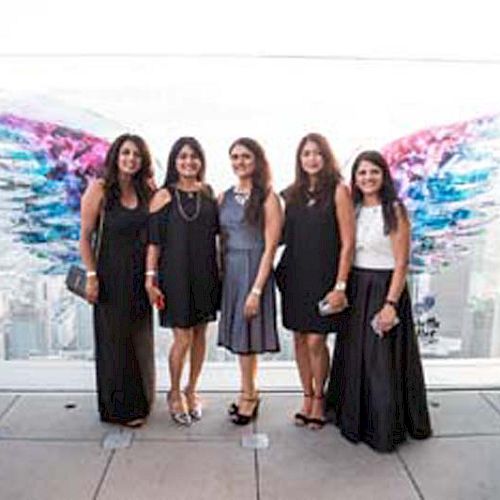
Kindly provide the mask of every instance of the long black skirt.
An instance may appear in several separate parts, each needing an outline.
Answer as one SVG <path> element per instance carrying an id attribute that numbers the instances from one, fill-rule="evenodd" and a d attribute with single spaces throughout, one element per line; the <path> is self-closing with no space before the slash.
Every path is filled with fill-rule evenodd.
<path id="1" fill-rule="evenodd" d="M 392 271 L 381 270 L 354 269 L 350 279 L 348 296 L 351 306 L 347 329 L 337 335 L 326 400 L 327 415 L 331 417 L 346 438 L 354 442 L 364 441 L 377 451 L 386 452 L 393 451 L 397 445 L 405 440 L 407 434 L 416 439 L 423 439 L 431 436 L 431 430 L 422 368 L 412 315 L 410 296 L 406 287 L 399 301 L 397 311 L 400 323 L 382 338 L 377 336 L 370 325 L 372 318 L 383 306 L 390 284 Z"/>

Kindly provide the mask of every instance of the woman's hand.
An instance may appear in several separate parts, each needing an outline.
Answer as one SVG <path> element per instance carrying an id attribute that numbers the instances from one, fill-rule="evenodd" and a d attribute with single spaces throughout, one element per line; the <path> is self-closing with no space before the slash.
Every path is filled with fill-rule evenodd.
<path id="1" fill-rule="evenodd" d="M 165 296 L 161 291 L 156 285 L 146 283 L 145 287 L 148 297 L 151 306 L 156 306 L 160 310 L 165 309 Z"/>
<path id="2" fill-rule="evenodd" d="M 260 304 L 260 297 L 253 293 L 250 293 L 247 297 L 244 307 L 244 312 L 243 312 L 245 319 L 250 320 L 258 315 Z"/>
<path id="3" fill-rule="evenodd" d="M 340 312 L 348 306 L 348 303 L 346 295 L 344 291 L 336 290 L 332 290 L 325 297 L 332 309 L 332 313 L 336 313 Z"/>
<path id="4" fill-rule="evenodd" d="M 394 324 L 397 314 L 396 310 L 394 306 L 386 303 L 382 308 L 377 314 L 377 320 L 379 328 L 382 332 L 386 333 L 393 328 Z"/>
<path id="5" fill-rule="evenodd" d="M 89 276 L 86 281 L 85 292 L 86 298 L 89 303 L 93 304 L 97 303 L 99 289 L 99 285 L 98 280 L 96 276 Z"/>

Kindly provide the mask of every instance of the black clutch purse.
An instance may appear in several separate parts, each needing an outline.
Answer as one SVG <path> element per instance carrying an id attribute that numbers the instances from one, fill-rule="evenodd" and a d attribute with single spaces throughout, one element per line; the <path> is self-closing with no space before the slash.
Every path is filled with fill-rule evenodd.
<path id="1" fill-rule="evenodd" d="M 86 274 L 86 270 L 79 266 L 75 265 L 71 265 L 66 276 L 65 282 L 67 289 L 76 295 L 84 299 L 86 298 L 86 283 L 87 279 Z"/>
<path id="2" fill-rule="evenodd" d="M 86 293 L 87 273 L 85 268 L 77 265 L 71 265 L 67 273 L 65 281 L 66 286 L 69 291 L 81 298 L 86 299 Z M 103 200 L 100 215 L 99 225 L 96 237 L 94 251 L 95 261 L 97 264 L 101 246 L 104 218 L 104 202 Z"/>

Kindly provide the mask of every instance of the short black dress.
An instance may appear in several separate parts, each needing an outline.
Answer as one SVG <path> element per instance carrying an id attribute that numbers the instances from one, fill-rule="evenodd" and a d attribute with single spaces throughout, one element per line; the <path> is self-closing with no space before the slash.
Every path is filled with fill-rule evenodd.
<path id="1" fill-rule="evenodd" d="M 110 197 L 105 209 L 101 248 L 97 266 L 99 281 L 99 297 L 94 309 L 94 320 L 96 375 L 99 413 L 102 421 L 121 423 L 145 417 L 149 414 L 154 395 L 154 381 L 155 375 L 151 308 L 144 287 L 145 258 L 148 227 L 148 213 L 147 206 L 139 206 L 134 209 L 126 208 Z"/>
<path id="2" fill-rule="evenodd" d="M 283 241 L 285 248 L 276 270 L 276 277 L 282 300 L 282 315 L 284 327 L 292 331 L 326 334 L 339 331 L 345 323 L 346 319 L 345 313 L 321 317 L 318 312 L 318 303 L 334 287 L 337 273 L 341 246 L 332 187 L 332 194 L 323 208 L 313 196 L 304 196 L 298 203 L 287 203 L 287 191 L 282 193 L 286 203 Z"/>
<path id="3" fill-rule="evenodd" d="M 210 191 L 186 192 L 173 187 L 168 187 L 173 200 L 151 215 L 149 242 L 160 247 L 160 256 L 158 270 L 159 286 L 165 296 L 166 308 L 160 311 L 160 324 L 164 327 L 188 328 L 215 320 L 220 300 L 220 286 L 216 256 L 216 236 L 219 230 L 217 202 Z"/>

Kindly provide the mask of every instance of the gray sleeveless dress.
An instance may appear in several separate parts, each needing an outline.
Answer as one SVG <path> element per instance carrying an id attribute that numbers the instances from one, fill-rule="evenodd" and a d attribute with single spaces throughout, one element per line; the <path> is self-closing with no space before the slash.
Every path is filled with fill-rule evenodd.
<path id="1" fill-rule="evenodd" d="M 254 354 L 279 351 L 279 344 L 276 322 L 275 282 L 272 272 L 262 292 L 259 312 L 257 316 L 250 321 L 246 320 L 243 315 L 245 301 L 253 285 L 264 249 L 264 235 L 261 227 L 248 224 L 244 219 L 244 206 L 237 202 L 235 198 L 234 187 L 224 193 L 224 198 L 219 211 L 221 234 L 223 241 L 223 263 L 224 273 L 222 289 L 221 317 L 219 323 L 219 331 L 218 344 L 225 347 L 235 354 Z"/>

